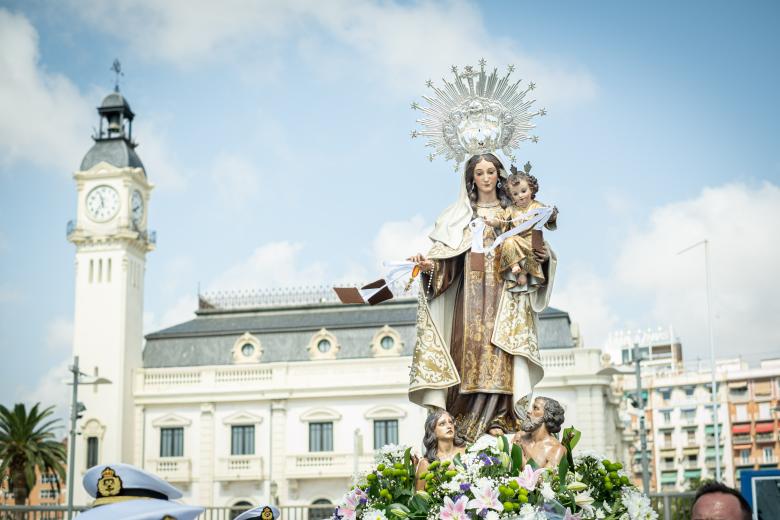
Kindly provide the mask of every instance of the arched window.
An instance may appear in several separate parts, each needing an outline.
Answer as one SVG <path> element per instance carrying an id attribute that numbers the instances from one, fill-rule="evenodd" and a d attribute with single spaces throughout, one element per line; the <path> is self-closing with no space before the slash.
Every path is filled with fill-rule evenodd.
<path id="1" fill-rule="evenodd" d="M 309 510 L 309 516 L 308 520 L 324 520 L 334 516 L 335 508 L 331 507 L 323 507 L 327 505 L 332 507 L 332 502 L 327 499 L 319 499 L 312 502 L 312 506 Z"/>
<path id="2" fill-rule="evenodd" d="M 251 503 L 247 501 L 239 501 L 231 506 L 230 515 L 230 520 L 234 519 L 242 513 L 252 508 L 253 507 Z"/>

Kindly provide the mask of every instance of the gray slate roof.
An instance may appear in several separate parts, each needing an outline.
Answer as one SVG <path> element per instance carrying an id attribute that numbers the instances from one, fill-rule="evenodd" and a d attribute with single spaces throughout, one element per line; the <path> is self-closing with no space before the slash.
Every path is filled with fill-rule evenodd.
<path id="1" fill-rule="evenodd" d="M 103 139 L 96 141 L 92 147 L 87 153 L 83 159 L 81 165 L 80 170 L 85 171 L 102 161 L 104 161 L 118 168 L 127 167 L 133 167 L 144 168 L 140 159 L 133 148 L 122 138 L 114 139 Z"/>
<path id="2" fill-rule="evenodd" d="M 324 327 L 335 335 L 341 348 L 337 358 L 363 358 L 372 356 L 370 345 L 376 333 L 386 324 L 398 332 L 404 344 L 403 355 L 411 355 L 414 346 L 416 317 L 416 300 L 399 298 L 373 307 L 359 305 L 323 304 L 235 311 L 200 311 L 195 319 L 147 335 L 142 365 L 147 368 L 234 364 L 231 351 L 238 338 L 247 331 L 260 340 L 263 350 L 262 362 L 308 361 L 309 357 L 306 349 L 313 335 Z M 540 316 L 539 325 L 540 349 L 573 348 L 569 314 L 549 307 Z"/>

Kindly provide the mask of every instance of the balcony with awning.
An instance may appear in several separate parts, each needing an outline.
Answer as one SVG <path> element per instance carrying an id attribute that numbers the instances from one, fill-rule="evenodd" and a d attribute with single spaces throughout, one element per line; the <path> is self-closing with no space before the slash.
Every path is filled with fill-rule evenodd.
<path id="1" fill-rule="evenodd" d="M 755 424 L 755 434 L 766 433 L 773 433 L 777 430 L 773 422 L 759 422 Z"/>

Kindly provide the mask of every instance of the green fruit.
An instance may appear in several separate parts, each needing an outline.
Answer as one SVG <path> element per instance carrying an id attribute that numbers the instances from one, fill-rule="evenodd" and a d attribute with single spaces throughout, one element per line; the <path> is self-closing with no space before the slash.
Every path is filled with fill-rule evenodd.
<path id="1" fill-rule="evenodd" d="M 445 476 L 450 478 L 455 476 L 457 475 L 457 471 L 455 470 L 449 470 L 445 472 Z"/>
<path id="2" fill-rule="evenodd" d="M 380 492 L 380 496 L 390 499 L 392 498 L 392 494 L 387 489 L 383 488 Z"/>
<path id="3" fill-rule="evenodd" d="M 622 463 L 616 462 L 613 466 L 615 470 L 621 470 L 623 467 Z"/>
<path id="4" fill-rule="evenodd" d="M 629 485 L 630 481 L 628 477 L 624 475 L 625 476 L 622 476 L 620 480 L 623 485 Z"/>
<path id="5" fill-rule="evenodd" d="M 434 474 L 432 473 L 427 473 L 425 477 L 425 480 L 428 481 L 432 480 L 434 478 Z"/>
<path id="6" fill-rule="evenodd" d="M 519 495 L 523 496 L 527 496 L 529 492 L 526 488 L 520 488 L 518 491 Z"/>
<path id="7" fill-rule="evenodd" d="M 398 462 L 394 464 L 394 468 L 399 469 L 403 469 L 404 467 L 403 463 L 399 462 Z"/>
<path id="8" fill-rule="evenodd" d="M 520 494 L 518 498 L 519 502 L 523 503 L 527 503 L 528 502 L 528 498 L 526 495 Z"/>
<path id="9" fill-rule="evenodd" d="M 436 468 L 440 465 L 440 461 L 436 460 L 437 461 L 433 461 L 429 466 L 429 470 L 432 470 Z"/>
<path id="10" fill-rule="evenodd" d="M 607 475 L 608 472 L 607 471 L 605 468 L 598 468 L 598 473 L 602 475 Z"/>
<path id="11" fill-rule="evenodd" d="M 369 473 L 366 477 L 366 479 L 370 482 L 376 481 L 378 477 L 377 476 L 377 475 L 373 473 Z"/>
<path id="12" fill-rule="evenodd" d="M 508 483 L 508 486 L 514 490 L 516 490 L 520 487 L 517 481 L 513 480 Z"/>
<path id="13" fill-rule="evenodd" d="M 441 466 L 446 468 L 447 467 L 450 465 L 451 461 L 450 460 L 446 460 L 441 462 Z"/>
<path id="14" fill-rule="evenodd" d="M 377 465 L 377 469 L 380 473 L 381 472 L 386 468 L 385 464 L 381 463 Z"/>
<path id="15" fill-rule="evenodd" d="M 503 503 L 504 509 L 506 511 L 511 512 L 514 508 L 514 503 L 508 501 Z"/>
<path id="16" fill-rule="evenodd" d="M 619 478 L 619 476 L 616 471 L 611 471 L 609 474 L 610 478 L 613 480 L 618 480 Z"/>
<path id="17" fill-rule="evenodd" d="M 609 491 L 611 491 L 613 488 L 613 486 L 611 482 L 605 482 L 605 489 Z"/>
<path id="18" fill-rule="evenodd" d="M 388 477 L 389 477 L 393 476 L 394 472 L 395 471 L 391 468 L 387 468 L 382 471 L 383 476 Z"/>

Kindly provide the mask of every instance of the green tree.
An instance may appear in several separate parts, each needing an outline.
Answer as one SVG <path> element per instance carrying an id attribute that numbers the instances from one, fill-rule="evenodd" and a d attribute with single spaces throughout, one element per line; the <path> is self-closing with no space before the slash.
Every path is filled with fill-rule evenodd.
<path id="1" fill-rule="evenodd" d="M 9 475 L 16 505 L 24 505 L 36 481 L 36 467 L 41 474 L 52 474 L 56 476 L 56 484 L 59 491 L 60 484 L 65 478 L 66 449 L 64 445 L 56 439 L 54 431 L 58 427 L 59 420 L 49 418 L 53 413 L 53 406 L 39 411 L 40 403 L 36 403 L 28 412 L 24 404 L 19 403 L 11 410 L 0 404 L 0 475 Z"/>

